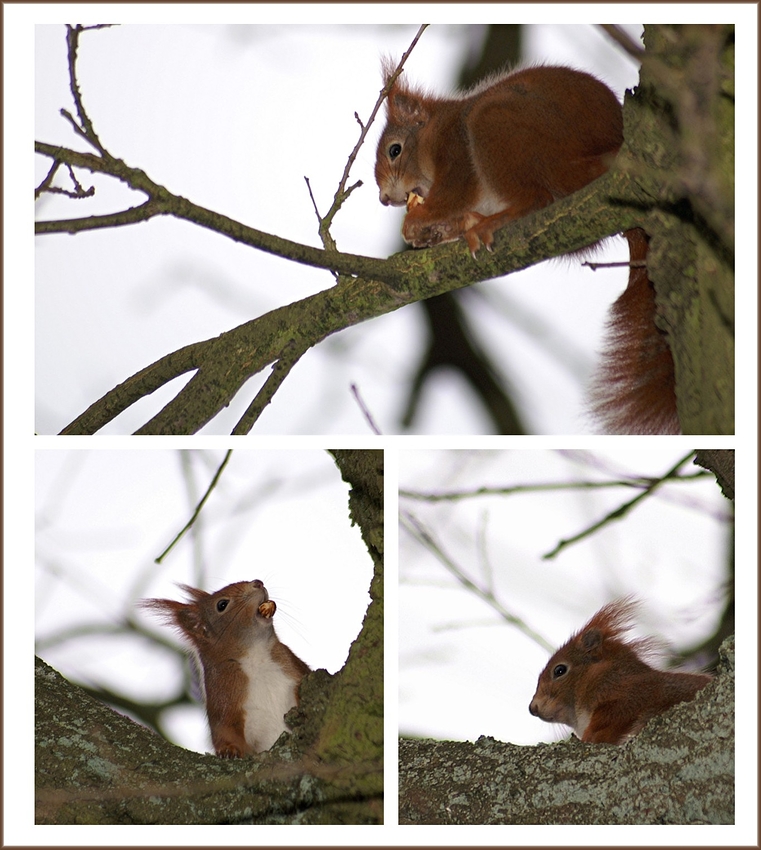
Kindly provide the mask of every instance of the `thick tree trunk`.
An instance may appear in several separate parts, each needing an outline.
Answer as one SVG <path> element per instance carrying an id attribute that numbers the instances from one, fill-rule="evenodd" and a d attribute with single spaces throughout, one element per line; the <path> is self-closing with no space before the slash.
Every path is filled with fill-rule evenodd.
<path id="1" fill-rule="evenodd" d="M 677 404 L 684 434 L 734 434 L 734 121 L 734 27 L 730 25 L 659 25 L 645 27 L 645 50 L 638 89 L 624 101 L 626 147 L 621 158 L 643 193 L 643 204 L 649 209 L 641 224 L 650 237 L 647 264 L 649 276 L 654 283 L 661 327 L 666 330 L 675 363 Z"/>

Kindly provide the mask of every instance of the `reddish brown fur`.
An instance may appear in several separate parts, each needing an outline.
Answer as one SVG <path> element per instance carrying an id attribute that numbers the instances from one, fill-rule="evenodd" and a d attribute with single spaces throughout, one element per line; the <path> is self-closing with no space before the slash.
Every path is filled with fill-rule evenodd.
<path id="1" fill-rule="evenodd" d="M 232 583 L 213 594 L 185 585 L 179 585 L 191 598 L 190 602 L 161 599 L 142 599 L 141 606 L 163 614 L 168 623 L 176 627 L 196 652 L 202 669 L 205 703 L 214 749 L 221 757 L 240 757 L 253 752 L 244 734 L 245 720 L 244 702 L 250 681 L 239 662 L 250 649 L 253 640 L 263 640 L 271 656 L 293 682 L 296 702 L 298 698 L 298 685 L 310 668 L 277 639 L 272 623 L 272 615 L 261 614 L 258 607 L 269 598 L 262 581 Z M 217 603 L 227 600 L 227 606 L 221 611 L 217 610 Z"/>
<path id="2" fill-rule="evenodd" d="M 491 249 L 495 230 L 582 188 L 609 169 L 623 141 L 622 109 L 611 90 L 589 74 L 562 67 L 534 66 L 495 77 L 462 96 L 449 99 L 436 98 L 398 79 L 390 90 L 387 102 L 387 123 L 378 145 L 375 173 L 382 204 L 403 205 L 413 193 L 424 200 L 408 209 L 401 232 L 406 242 L 420 248 L 464 238 L 473 254 L 483 245 Z M 606 360 L 593 391 L 593 408 L 607 429 L 615 433 L 676 433 L 679 429 L 675 398 L 673 361 L 665 338 L 655 325 L 655 299 L 646 270 L 632 268 L 629 287 L 613 307 Z M 633 259 L 645 260 L 648 244 L 642 230 L 627 231 Z M 384 77 L 387 83 L 394 67 L 384 62 Z"/>
<path id="3" fill-rule="evenodd" d="M 635 603 L 630 599 L 622 599 L 606 605 L 578 632 L 554 654 L 539 677 L 537 689 L 529 708 L 532 714 L 548 722 L 557 722 L 572 726 L 578 737 L 587 742 L 621 744 L 640 731 L 648 720 L 680 702 L 691 700 L 711 679 L 710 675 L 661 671 L 651 667 L 645 659 L 653 644 L 650 640 L 626 641 L 625 634 L 630 629 Z"/>
<path id="4" fill-rule="evenodd" d="M 674 364 L 665 334 L 655 326 L 656 305 L 654 288 L 645 268 L 632 265 L 627 288 L 613 305 L 608 323 L 608 335 L 601 363 L 590 393 L 592 410 L 607 432 L 621 434 L 631 433 L 674 434 L 681 433 L 676 403 Z M 632 263 L 645 262 L 647 255 L 647 236 L 640 228 L 626 232 Z"/>
<path id="5" fill-rule="evenodd" d="M 387 98 L 387 124 L 379 144 L 375 171 L 383 203 L 401 204 L 416 187 L 426 202 L 408 213 L 402 235 L 416 247 L 465 237 L 472 250 L 492 244 L 494 230 L 579 189 L 607 171 L 623 141 L 621 107 L 611 91 L 592 76 L 567 68 L 541 66 L 522 69 L 492 80 L 460 98 L 447 100 L 430 97 L 397 79 Z M 402 144 L 402 154 L 392 159 L 388 154 L 392 143 Z M 489 195 L 489 205 L 499 207 L 493 211 L 485 210 L 483 193 Z M 388 81 L 390 68 L 383 68 Z"/>

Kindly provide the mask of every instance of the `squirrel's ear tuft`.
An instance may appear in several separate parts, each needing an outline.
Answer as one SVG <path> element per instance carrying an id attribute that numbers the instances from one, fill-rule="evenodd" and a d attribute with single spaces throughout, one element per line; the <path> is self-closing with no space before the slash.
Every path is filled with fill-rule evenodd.
<path id="1" fill-rule="evenodd" d="M 389 56 L 383 56 L 381 59 L 381 74 L 385 86 L 387 84 L 396 67 L 396 62 Z"/>

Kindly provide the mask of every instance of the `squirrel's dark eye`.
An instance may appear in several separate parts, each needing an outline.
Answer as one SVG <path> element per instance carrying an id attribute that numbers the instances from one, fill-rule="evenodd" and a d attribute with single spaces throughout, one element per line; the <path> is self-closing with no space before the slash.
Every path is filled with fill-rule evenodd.
<path id="1" fill-rule="evenodd" d="M 227 607 L 229 603 L 230 599 L 220 599 L 216 604 L 216 608 L 219 613 L 223 612 Z"/>
<path id="2" fill-rule="evenodd" d="M 401 154 L 402 150 L 402 145 L 398 143 L 393 143 L 389 148 L 388 153 L 391 160 L 395 159 Z"/>
<path id="3" fill-rule="evenodd" d="M 554 667 L 552 673 L 554 678 L 558 678 L 566 674 L 568 670 L 567 666 L 563 664 L 559 664 Z"/>

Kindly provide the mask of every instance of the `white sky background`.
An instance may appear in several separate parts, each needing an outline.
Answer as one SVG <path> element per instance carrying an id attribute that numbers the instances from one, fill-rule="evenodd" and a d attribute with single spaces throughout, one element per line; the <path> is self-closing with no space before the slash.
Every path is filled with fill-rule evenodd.
<path id="1" fill-rule="evenodd" d="M 713 633 L 723 602 L 722 584 L 726 581 L 727 525 L 718 518 L 727 514 L 727 503 L 712 477 L 698 483 L 669 485 L 624 518 L 546 561 L 541 556 L 638 494 L 628 489 L 481 497 L 458 502 L 427 503 L 400 496 L 400 511 L 412 513 L 473 582 L 485 588 L 492 581 L 498 601 L 557 649 L 605 603 L 632 593 L 642 598 L 641 633 L 661 636 L 677 649 L 685 649 Z M 476 740 L 481 734 L 518 744 L 557 740 L 569 730 L 531 717 L 527 708 L 550 653 L 520 631 L 504 622 L 491 607 L 462 586 L 420 543 L 400 528 L 399 601 L 399 732 L 441 739 Z M 664 475 L 686 452 L 675 444 L 655 449 L 648 447 L 584 452 L 490 451 L 401 451 L 399 489 L 434 493 L 482 487 L 584 480 L 610 480 L 625 475 Z"/>
<path id="2" fill-rule="evenodd" d="M 379 55 L 401 56 L 417 26 L 125 26 L 83 34 L 79 55 L 79 79 L 84 102 L 105 146 L 174 192 L 261 230 L 317 246 L 316 219 L 303 178 L 308 175 L 320 210 L 326 211 L 359 131 L 353 113 L 368 117 L 380 88 Z M 37 432 L 55 433 L 120 381 L 174 349 L 216 335 L 262 313 L 331 286 L 331 275 L 269 256 L 183 222 L 161 218 L 142 225 L 77 235 L 40 236 L 36 241 Z M 494 360 L 504 368 L 536 433 L 585 432 L 581 390 L 593 364 L 607 309 L 625 284 L 626 271 L 589 272 L 576 262 L 555 261 L 468 294 Z M 257 424 L 255 433 L 367 433 L 367 427 L 348 389 L 355 381 L 384 434 L 397 432 L 403 390 L 425 340 L 419 311 L 412 307 L 333 336 L 302 359 Z M 527 29 L 526 60 L 571 64 L 600 75 L 620 96 L 638 80 L 638 66 L 594 26 L 543 26 Z M 341 249 L 382 258 L 398 250 L 402 211 L 381 207 L 372 173 L 380 123 L 360 154 L 351 178 L 364 180 L 335 221 L 334 234 Z M 88 149 L 58 112 L 71 107 L 63 26 L 38 26 L 36 42 L 35 135 L 43 141 Z M 443 94 L 452 89 L 464 56 L 481 42 L 480 27 L 430 26 L 406 66 L 409 78 Z M 419 433 L 482 433 L 490 426 L 464 386 L 450 374 L 437 377 L 424 396 L 426 414 L 414 426 Z M 40 220 L 104 213 L 140 203 L 143 197 L 98 177 L 96 199 L 76 202 L 47 195 L 36 207 Z M 101 433 L 131 433 L 179 389 L 173 386 L 137 404 Z M 204 431 L 228 434 L 253 395 L 251 386 Z M 523 312 L 548 325 L 534 334 L 521 329 Z M 626 259 L 624 240 L 611 239 L 609 259 Z M 50 160 L 36 156 L 36 182 L 45 177 Z M 544 334 L 561 350 L 548 354 Z"/>
<path id="3" fill-rule="evenodd" d="M 192 451 L 185 454 L 185 468 L 179 451 L 40 451 L 36 460 L 37 512 L 35 617 L 40 656 L 69 679 L 100 684 L 137 699 L 159 700 L 175 695 L 182 673 L 175 656 L 134 635 L 81 637 L 50 647 L 50 638 L 62 630 L 91 625 L 114 626 L 130 615 L 167 639 L 174 633 L 156 617 L 134 609 L 135 600 L 145 597 L 184 599 L 178 581 L 214 592 L 233 581 L 261 579 L 278 606 L 274 621 L 279 638 L 310 666 L 335 672 L 343 666 L 351 643 L 358 633 L 368 604 L 372 563 L 357 526 L 350 526 L 347 486 L 327 451 L 236 450 L 201 515 L 201 527 L 187 534 L 159 566 L 153 562 L 187 522 L 224 456 L 224 451 Z M 169 730 L 180 745 L 203 751 L 210 747 L 202 707 L 177 709 Z"/>

